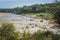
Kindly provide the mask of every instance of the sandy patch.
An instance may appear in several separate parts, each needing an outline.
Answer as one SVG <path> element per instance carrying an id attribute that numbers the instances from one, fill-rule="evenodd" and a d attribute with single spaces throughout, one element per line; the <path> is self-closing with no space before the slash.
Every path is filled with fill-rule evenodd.
<path id="1" fill-rule="evenodd" d="M 12 18 L 13 21 L 21 21 L 23 19 L 19 18 Z"/>
<path id="2" fill-rule="evenodd" d="M 3 17 L 7 15 L 8 14 L 0 13 L 0 17 Z"/>

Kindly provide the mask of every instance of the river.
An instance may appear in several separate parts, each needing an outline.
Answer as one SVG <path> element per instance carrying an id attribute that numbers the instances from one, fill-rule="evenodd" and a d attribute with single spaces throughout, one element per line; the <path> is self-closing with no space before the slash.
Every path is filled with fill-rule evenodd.
<path id="1" fill-rule="evenodd" d="M 53 25 L 49 24 L 50 23 L 46 20 L 42 20 L 42 21 L 38 19 L 31 18 L 24 16 L 11 13 L 0 13 L 0 23 L 3 22 L 8 22 L 13 23 L 17 31 L 21 32 L 22 34 L 24 31 L 32 33 L 37 32 L 37 30 L 45 31 L 44 30 L 46 31 L 49 30 L 50 31 L 57 32 L 60 31 L 59 29 L 53 29 L 49 28 L 55 25 L 51 24 Z M 45 29 L 46 29 L 47 30 L 45 30 Z M 57 31 L 57 30 L 58 30 L 59 31 Z"/>

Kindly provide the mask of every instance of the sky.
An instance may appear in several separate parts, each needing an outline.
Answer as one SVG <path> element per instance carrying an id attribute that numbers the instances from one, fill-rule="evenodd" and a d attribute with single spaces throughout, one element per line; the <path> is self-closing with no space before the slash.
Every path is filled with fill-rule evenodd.
<path id="1" fill-rule="evenodd" d="M 28 6 L 36 4 L 40 4 L 51 3 L 55 1 L 53 0 L 0 0 L 0 8 L 12 8 L 25 6 L 25 5 Z"/>

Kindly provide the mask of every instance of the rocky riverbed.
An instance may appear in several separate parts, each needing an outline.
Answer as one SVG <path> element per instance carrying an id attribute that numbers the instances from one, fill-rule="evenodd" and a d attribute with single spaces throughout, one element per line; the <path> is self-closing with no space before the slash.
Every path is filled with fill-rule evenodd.
<path id="1" fill-rule="evenodd" d="M 53 29 L 51 28 L 55 25 L 53 24 L 49 24 L 49 21 L 48 20 L 40 19 L 42 20 L 31 18 L 23 16 L 10 13 L 5 13 L 0 13 L 0 25 L 2 22 L 8 22 L 13 23 L 14 27 L 15 25 L 16 31 L 18 31 L 22 33 L 25 31 L 31 33 L 37 32 L 39 30 L 44 31 L 48 31 L 46 30 L 52 31 L 56 33 L 58 32 L 58 35 L 60 33 L 60 29 Z M 2 17 L 1 14 L 3 15 Z"/>

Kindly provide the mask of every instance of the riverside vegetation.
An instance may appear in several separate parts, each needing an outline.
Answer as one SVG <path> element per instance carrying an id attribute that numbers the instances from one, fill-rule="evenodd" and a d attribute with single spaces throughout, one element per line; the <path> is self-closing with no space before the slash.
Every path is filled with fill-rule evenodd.
<path id="1" fill-rule="evenodd" d="M 0 40 L 60 40 L 60 35 L 56 34 L 52 33 L 54 32 L 45 31 L 47 32 L 42 32 L 39 30 L 35 33 L 34 34 L 26 33 L 25 30 L 23 34 L 22 34 L 19 32 L 17 32 L 13 25 L 14 24 L 8 23 L 3 23 L 1 27 L 0 28 Z"/>
<path id="2" fill-rule="evenodd" d="M 51 24 L 52 22 L 55 23 L 59 24 L 59 26 L 55 26 L 59 28 L 60 28 L 60 1 L 55 1 L 57 2 L 46 4 L 38 4 L 30 6 L 26 6 L 19 8 L 19 7 L 11 9 L 1 9 L 0 7 L 0 12 L 9 12 L 17 14 L 21 15 L 20 14 L 25 16 L 39 19 L 42 18 L 40 19 L 45 19 L 50 21 Z M 60 35 L 58 34 L 54 34 L 53 32 L 49 31 L 43 32 L 45 31 L 42 32 L 39 30 L 33 34 L 28 33 L 30 32 L 26 33 L 25 30 L 23 34 L 19 32 L 17 32 L 14 26 L 12 25 L 14 24 L 8 23 L 3 23 L 1 27 L 0 25 L 0 40 L 60 40 Z"/>

